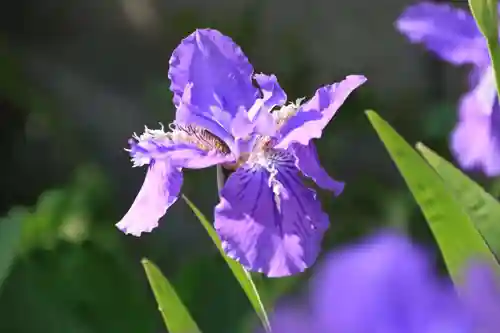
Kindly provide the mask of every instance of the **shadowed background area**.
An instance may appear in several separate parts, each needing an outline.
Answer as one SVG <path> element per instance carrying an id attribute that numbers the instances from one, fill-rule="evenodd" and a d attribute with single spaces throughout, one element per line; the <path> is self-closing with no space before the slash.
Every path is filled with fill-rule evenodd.
<path id="1" fill-rule="evenodd" d="M 205 333 L 245 332 L 257 322 L 250 305 L 197 219 L 181 199 L 171 208 L 154 233 L 137 238 L 120 233 L 114 225 L 128 209 L 142 183 L 145 168 L 133 168 L 124 149 L 132 133 L 172 122 L 174 113 L 167 73 L 169 55 L 182 38 L 197 28 L 212 27 L 231 37 L 240 45 L 258 72 L 275 73 L 291 101 L 303 96 L 310 97 L 319 86 L 343 79 L 347 74 L 365 74 L 369 82 L 353 93 L 317 143 L 321 162 L 334 178 L 347 182 L 344 194 L 335 201 L 329 193 L 319 192 L 332 223 L 324 241 L 325 248 L 337 247 L 385 224 L 407 230 L 424 243 L 432 240 L 419 210 L 362 112 L 373 107 L 412 143 L 419 139 L 449 160 L 448 137 L 456 119 L 456 101 L 467 86 L 466 68 L 453 68 L 407 40 L 396 31 L 393 23 L 410 1 L 391 0 L 371 1 L 283 0 L 81 0 L 3 1 L 0 7 L 0 146 L 3 161 L 0 165 L 0 224 L 12 220 L 23 224 L 21 250 L 0 293 L 0 332 L 11 333 L 143 333 L 165 332 L 139 261 L 144 256 L 156 262 L 174 285 Z M 209 218 L 217 201 L 216 170 L 186 171 L 183 191 Z M 302 287 L 310 272 L 297 277 L 274 280 L 256 278 L 266 303 L 271 306 L 278 297 Z"/>

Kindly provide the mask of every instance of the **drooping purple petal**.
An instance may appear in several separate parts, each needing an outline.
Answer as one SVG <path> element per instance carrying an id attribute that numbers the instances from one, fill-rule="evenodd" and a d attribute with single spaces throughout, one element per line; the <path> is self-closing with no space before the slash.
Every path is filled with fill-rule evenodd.
<path id="1" fill-rule="evenodd" d="M 149 166 L 143 185 L 128 212 L 116 226 L 122 231 L 127 234 L 131 234 L 135 236 L 140 236 L 142 232 L 150 232 L 158 226 L 158 221 L 165 213 L 168 208 L 177 200 L 183 181 L 182 172 L 180 168 L 174 167 L 163 161 L 156 161 Z"/>
<path id="2" fill-rule="evenodd" d="M 344 183 L 335 180 L 331 178 L 321 165 L 313 142 L 309 142 L 307 146 L 295 143 L 293 143 L 290 147 L 296 159 L 296 166 L 303 174 L 314 180 L 317 185 L 324 189 L 332 191 L 337 196 L 341 194 L 344 188 Z"/>
<path id="3" fill-rule="evenodd" d="M 454 154 L 462 167 L 466 169 L 473 169 L 478 168 L 484 171 L 486 175 L 493 176 L 500 174 L 500 110 L 497 99 L 494 77 L 490 67 L 483 75 L 477 87 L 463 96 L 460 102 L 459 120 L 451 136 L 451 147 Z"/>
<path id="4" fill-rule="evenodd" d="M 468 309 L 472 314 L 475 321 L 477 332 L 492 333 L 497 332 L 500 327 L 500 282 L 499 277 L 488 264 L 480 262 L 474 262 L 469 268 L 466 273 L 466 282 L 461 291 L 461 295 L 464 299 Z"/>
<path id="5" fill-rule="evenodd" d="M 220 120 L 223 127 L 229 132 L 231 126 L 227 119 L 232 119 L 241 107 L 247 110 L 252 106 L 258 95 L 258 91 L 252 84 L 253 68 L 250 64 L 240 48 L 228 37 L 213 29 L 198 29 L 183 40 L 179 46 L 175 49 L 169 62 L 170 66 L 168 75 L 171 81 L 171 89 L 174 94 L 174 104 L 179 107 L 187 86 L 192 84 L 189 104 L 196 107 L 195 111 L 214 119 Z M 214 112 L 221 113 L 214 117 Z"/>
<path id="6" fill-rule="evenodd" d="M 275 148 L 287 148 L 291 143 L 296 142 L 306 146 L 312 138 L 320 138 L 323 130 L 352 91 L 357 88 L 366 81 L 366 77 L 359 75 L 351 75 L 346 77 L 343 81 L 323 87 L 317 90 L 313 98 L 300 107 L 297 113 L 286 122 L 280 130 L 280 139 Z"/>
<path id="7" fill-rule="evenodd" d="M 228 256 L 238 261 L 249 270 L 263 273 L 270 277 L 286 276 L 301 272 L 313 264 L 318 254 L 322 237 L 329 224 L 327 215 L 322 212 L 320 203 L 313 191 L 304 186 L 297 173 L 292 160 L 288 164 L 278 166 L 277 174 L 273 177 L 265 168 L 257 166 L 242 166 L 230 176 L 220 194 L 221 200 L 215 209 L 215 228 L 222 241 L 223 247 Z"/>
<path id="8" fill-rule="evenodd" d="M 437 54 L 445 60 L 457 65 L 468 63 L 473 63 L 479 66 L 483 66 L 489 62 L 489 58 L 485 40 L 478 28 L 472 16 L 464 10 L 455 8 L 447 4 L 436 4 L 428 2 L 410 6 L 399 18 L 396 23 L 397 29 L 404 34 L 414 43 L 423 43 L 429 49 Z"/>
<path id="9" fill-rule="evenodd" d="M 175 150 L 171 151 L 168 156 L 169 161 L 174 165 L 184 168 L 193 169 L 200 169 L 210 167 L 219 164 L 230 163 L 236 161 L 232 155 L 225 155 L 220 153 L 215 150 L 208 151 L 189 145 L 177 145 Z"/>
<path id="10" fill-rule="evenodd" d="M 312 311 L 316 316 L 316 322 L 322 323 L 326 332 L 345 332 L 354 333 L 377 332 L 414 333 L 456 332 L 471 332 L 468 327 L 469 323 L 464 315 L 451 285 L 440 280 L 434 275 L 428 257 L 406 239 L 395 234 L 380 234 L 360 244 L 352 245 L 328 257 L 313 281 L 313 290 L 311 296 Z"/>

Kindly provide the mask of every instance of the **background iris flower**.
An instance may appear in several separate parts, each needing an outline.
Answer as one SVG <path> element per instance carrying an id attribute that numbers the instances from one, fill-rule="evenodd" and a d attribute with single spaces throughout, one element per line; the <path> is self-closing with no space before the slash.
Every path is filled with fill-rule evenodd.
<path id="1" fill-rule="evenodd" d="M 498 331 L 500 307 L 500 294 L 497 281 L 489 267 L 476 263 L 467 271 L 465 284 L 461 288 L 460 299 L 449 281 L 441 278 L 434 272 L 434 267 L 427 253 L 404 236 L 387 231 L 328 254 L 312 281 L 308 297 L 300 302 L 287 302 L 278 307 L 272 319 L 273 331 L 277 333 L 301 333 L 305 332 L 326 333 L 363 333 L 367 332 L 394 333 L 471 333 L 476 332 L 493 333 Z"/>
<path id="2" fill-rule="evenodd" d="M 486 174 L 490 176 L 500 175 L 500 112 L 493 73 L 487 49 L 486 41 L 479 30 L 472 16 L 467 12 L 447 4 L 421 3 L 407 8 L 397 21 L 396 25 L 398 30 L 408 37 L 413 43 L 422 43 L 429 49 L 445 60 L 455 65 L 473 64 L 470 77 L 471 90 L 463 95 L 459 103 L 459 114 L 458 121 L 451 136 L 451 148 L 460 165 L 466 169 L 480 168 Z"/>

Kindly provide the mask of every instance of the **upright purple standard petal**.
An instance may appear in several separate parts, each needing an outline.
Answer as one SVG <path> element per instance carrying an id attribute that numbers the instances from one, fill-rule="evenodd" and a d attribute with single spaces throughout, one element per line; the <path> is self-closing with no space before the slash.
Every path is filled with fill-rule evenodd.
<path id="1" fill-rule="evenodd" d="M 254 78 L 258 85 L 262 93 L 262 99 L 264 100 L 268 110 L 275 106 L 280 106 L 284 104 L 287 99 L 287 95 L 280 86 L 275 75 L 268 75 L 261 73 L 254 75 Z"/>
<path id="2" fill-rule="evenodd" d="M 357 88 L 366 81 L 366 77 L 359 75 L 351 75 L 346 77 L 343 81 L 323 87 L 317 90 L 313 98 L 300 107 L 298 112 L 287 121 L 280 130 L 280 138 L 275 148 L 287 148 L 291 143 L 296 142 L 304 145 L 308 145 L 309 141 L 314 138 L 320 138 L 323 130 L 353 90 Z"/>
<path id="3" fill-rule="evenodd" d="M 488 176 L 495 176 L 500 174 L 500 110 L 497 99 L 494 78 L 491 68 L 488 68 L 483 75 L 477 87 L 462 97 L 460 103 L 459 120 L 452 134 L 451 141 L 451 147 L 454 154 L 463 168 L 468 169 L 478 168 L 484 171 Z"/>
<path id="4" fill-rule="evenodd" d="M 131 234 L 135 236 L 140 236 L 142 232 L 150 232 L 158 226 L 158 221 L 165 213 L 168 208 L 177 200 L 183 180 L 182 173 L 180 168 L 173 167 L 168 163 L 161 161 L 150 164 L 143 185 L 130 209 L 116 226 L 126 234 Z"/>
<path id="5" fill-rule="evenodd" d="M 190 95 L 190 104 L 196 107 L 196 112 L 206 115 L 212 115 L 212 119 L 217 119 L 226 130 L 230 130 L 229 120 L 233 118 L 240 108 L 249 109 L 253 104 L 258 95 L 258 91 L 252 84 L 253 68 L 250 64 L 240 48 L 228 37 L 213 29 L 198 29 L 183 40 L 179 46 L 175 49 L 169 62 L 170 66 L 168 75 L 171 81 L 171 89 L 174 94 L 174 105 L 179 106 L 188 85 L 192 85 Z M 218 117 L 213 117 L 214 109 L 222 114 Z"/>
<path id="6" fill-rule="evenodd" d="M 274 175 L 262 167 L 242 167 L 230 176 L 220 194 L 221 202 L 215 207 L 215 227 L 222 241 L 223 247 L 226 253 L 251 271 L 261 272 L 270 277 L 278 277 L 291 275 L 303 271 L 314 263 L 318 254 L 322 237 L 328 226 L 328 217 L 321 209 L 321 205 L 314 192 L 303 185 L 294 166 L 292 160 L 288 164 L 278 166 Z"/>
<path id="7" fill-rule="evenodd" d="M 296 159 L 296 166 L 303 174 L 314 180 L 317 185 L 326 190 L 330 190 L 337 196 L 341 194 L 344 188 L 344 183 L 335 180 L 331 178 L 321 165 L 314 145 L 311 141 L 307 146 L 295 143 L 291 145 L 291 149 Z"/>
<path id="8" fill-rule="evenodd" d="M 472 63 L 480 66 L 484 66 L 489 63 L 489 57 L 485 41 L 476 24 L 472 16 L 467 12 L 463 10 L 454 8 L 450 5 L 446 4 L 436 4 L 430 3 L 422 3 L 408 7 L 396 22 L 397 29 L 408 37 L 412 42 L 425 44 L 429 49 L 437 54 L 447 61 L 457 65 L 468 63 Z"/>
<path id="9" fill-rule="evenodd" d="M 262 95 L 260 98 L 248 112 L 248 118 L 253 125 L 252 130 L 262 135 L 270 136 L 274 136 L 277 129 L 277 125 L 271 113 L 272 109 L 277 106 L 281 106 L 287 101 L 287 96 L 280 86 L 275 75 L 266 75 L 261 73 L 253 76 L 259 88 Z M 240 135 L 241 138 L 244 135 Z"/>

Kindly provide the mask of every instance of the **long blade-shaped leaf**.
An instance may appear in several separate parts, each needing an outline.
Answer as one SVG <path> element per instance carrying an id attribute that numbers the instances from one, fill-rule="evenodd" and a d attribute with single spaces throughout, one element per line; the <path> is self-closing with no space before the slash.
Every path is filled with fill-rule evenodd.
<path id="1" fill-rule="evenodd" d="M 144 268 L 151 287 L 152 289 L 168 331 L 172 333 L 199 333 L 201 332 L 197 325 L 180 299 L 172 286 L 157 267 L 152 262 L 147 259 L 143 259 L 142 264 Z"/>
<path id="2" fill-rule="evenodd" d="M 459 202 L 455 198 L 453 194 L 449 191 L 440 177 L 426 161 L 387 123 L 373 111 L 366 111 L 369 119 L 402 175 L 421 209 L 428 223 L 441 250 L 450 275 L 457 284 L 461 282 L 461 272 L 470 259 L 479 257 L 489 262 L 494 267 L 498 267 L 495 258 Z"/>
<path id="3" fill-rule="evenodd" d="M 15 258 L 20 243 L 22 228 L 22 221 L 15 217 L 14 213 L 11 217 L 0 220 L 0 291 L 4 281 L 8 275 Z"/>
<path id="4" fill-rule="evenodd" d="M 489 40 L 496 43 L 498 38 L 498 12 L 497 8 L 498 4 L 498 0 L 469 0 L 469 6 L 476 22 L 482 34 Z"/>
<path id="5" fill-rule="evenodd" d="M 187 197 L 183 196 L 184 199 L 203 226 L 227 263 L 233 274 L 240 284 L 261 321 L 266 331 L 271 332 L 271 329 L 267 313 L 254 283 L 248 271 L 247 271 L 237 262 L 226 256 L 222 248 L 220 240 L 217 234 L 211 224 L 199 210 Z"/>
<path id="6" fill-rule="evenodd" d="M 499 259 L 500 255 L 500 203 L 477 183 L 472 180 L 449 162 L 421 143 L 419 143 L 415 146 L 427 161 L 441 177 L 446 185 L 453 193 L 456 199 L 461 205 L 483 237 L 490 248 L 494 252 Z"/>
<path id="7" fill-rule="evenodd" d="M 500 97 L 500 45 L 498 37 L 498 0 L 469 0 L 469 6 L 479 29 L 486 39 L 490 58 L 492 63 L 492 67 L 494 72 L 498 96 Z"/>

